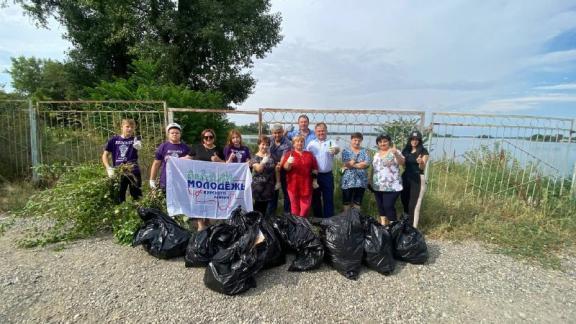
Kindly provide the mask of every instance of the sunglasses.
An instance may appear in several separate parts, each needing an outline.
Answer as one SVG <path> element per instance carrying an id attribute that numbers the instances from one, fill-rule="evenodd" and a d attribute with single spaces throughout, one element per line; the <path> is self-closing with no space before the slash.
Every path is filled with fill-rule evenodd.
<path id="1" fill-rule="evenodd" d="M 214 139 L 214 136 L 203 136 L 203 138 L 207 140 L 210 139 Z"/>

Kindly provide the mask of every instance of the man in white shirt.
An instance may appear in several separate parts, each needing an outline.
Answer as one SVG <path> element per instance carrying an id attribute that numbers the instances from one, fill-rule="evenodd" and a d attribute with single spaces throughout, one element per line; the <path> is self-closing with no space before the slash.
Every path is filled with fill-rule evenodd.
<path id="1" fill-rule="evenodd" d="M 340 152 L 340 149 L 335 141 L 327 138 L 327 127 L 325 123 L 321 122 L 315 125 L 315 139 L 312 139 L 305 149 L 309 151 L 314 155 L 318 163 L 318 174 L 317 178 L 318 188 L 315 188 L 312 199 L 312 207 L 315 217 L 319 218 L 330 217 L 334 215 L 334 177 L 332 172 L 333 166 L 334 156 Z"/>

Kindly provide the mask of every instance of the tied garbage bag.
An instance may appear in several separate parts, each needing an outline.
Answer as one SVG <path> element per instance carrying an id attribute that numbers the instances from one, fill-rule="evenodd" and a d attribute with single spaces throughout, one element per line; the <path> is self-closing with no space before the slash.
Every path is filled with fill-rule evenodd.
<path id="1" fill-rule="evenodd" d="M 220 250 L 229 247 L 239 236 L 239 232 L 236 227 L 225 223 L 212 225 L 201 231 L 195 233 L 191 238 L 186 249 L 185 260 L 185 267 L 206 267 L 214 255 Z"/>
<path id="2" fill-rule="evenodd" d="M 409 220 L 406 216 L 402 221 L 394 223 L 390 227 L 390 232 L 392 239 L 394 256 L 399 260 L 415 264 L 422 264 L 426 262 L 428 258 L 427 246 L 423 235 L 409 223 Z"/>
<path id="3" fill-rule="evenodd" d="M 291 215 L 280 217 L 275 217 L 271 220 L 275 232 L 281 240 L 285 250 L 291 250 L 296 252 L 296 256 L 289 268 L 288 271 L 305 271 L 319 268 L 322 263 L 324 256 L 324 250 L 320 238 L 314 232 L 311 225 L 307 219 Z"/>
<path id="4" fill-rule="evenodd" d="M 285 263 L 285 254 L 280 240 L 275 233 L 271 223 L 258 211 L 245 212 L 239 207 L 232 211 L 228 223 L 238 228 L 241 233 L 246 232 L 251 227 L 256 227 L 260 236 L 261 240 L 263 240 L 262 245 L 259 246 L 259 252 L 258 256 L 264 263 L 263 268 L 266 269 L 281 265 Z"/>
<path id="5" fill-rule="evenodd" d="M 365 236 L 364 237 L 364 254 L 363 261 L 368 267 L 376 271 L 385 275 L 391 274 L 394 270 L 396 261 L 393 256 L 392 239 L 387 229 L 371 217 L 362 217 L 362 222 L 364 225 Z"/>
<path id="6" fill-rule="evenodd" d="M 361 267 L 364 250 L 364 229 L 361 220 L 359 210 L 352 208 L 343 213 L 324 220 L 320 224 L 323 233 L 322 237 L 328 259 L 332 266 L 341 274 L 347 278 L 353 280 L 358 279 Z"/>
<path id="7" fill-rule="evenodd" d="M 214 255 L 205 272 L 204 281 L 206 287 L 217 292 L 228 295 L 235 295 L 256 287 L 256 282 L 254 276 L 263 266 L 262 260 L 258 258 L 259 250 L 262 244 L 256 244 L 259 236 L 255 226 L 252 228 L 247 228 L 247 231 L 234 243 L 227 248 L 220 250 Z"/>
<path id="8" fill-rule="evenodd" d="M 138 214 L 144 223 L 134 235 L 132 243 L 133 247 L 140 245 L 151 255 L 162 259 L 166 259 L 175 257 L 184 256 L 188 242 L 190 238 L 191 234 L 183 228 L 178 225 L 174 220 L 159 210 L 150 208 L 138 208 Z"/>

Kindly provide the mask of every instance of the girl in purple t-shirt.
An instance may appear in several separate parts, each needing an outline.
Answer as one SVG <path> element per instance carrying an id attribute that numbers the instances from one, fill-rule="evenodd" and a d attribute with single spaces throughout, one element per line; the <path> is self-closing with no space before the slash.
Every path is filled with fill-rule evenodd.
<path id="1" fill-rule="evenodd" d="M 132 165 L 132 169 L 130 173 L 122 173 L 120 177 L 120 187 L 117 202 L 120 203 L 126 201 L 126 192 L 129 187 L 131 196 L 136 200 L 142 196 L 141 185 L 141 175 L 138 163 L 138 151 L 142 145 L 141 141 L 134 136 L 134 131 L 136 127 L 136 122 L 132 119 L 123 119 L 121 125 L 121 135 L 115 135 L 108 140 L 101 158 L 102 162 L 105 167 L 109 177 L 113 179 L 115 172 L 115 167 L 122 165 Z M 112 160 L 112 166 L 109 162 L 110 156 Z"/>
<path id="2" fill-rule="evenodd" d="M 156 189 L 156 178 L 160 168 L 160 179 L 159 184 L 160 188 L 165 189 L 166 187 L 166 159 L 169 157 L 185 157 L 189 156 L 190 150 L 188 146 L 185 143 L 181 142 L 181 126 L 176 123 L 171 123 L 166 128 L 168 140 L 160 145 L 156 150 L 155 155 L 155 159 L 151 167 L 150 176 L 150 182 L 149 184 L 151 189 Z"/>
<path id="3" fill-rule="evenodd" d="M 226 163 L 244 163 L 250 160 L 251 157 L 249 148 L 243 145 L 242 141 L 242 137 L 239 131 L 235 129 L 233 129 L 229 132 L 227 141 L 228 145 L 224 149 L 224 155 Z"/>

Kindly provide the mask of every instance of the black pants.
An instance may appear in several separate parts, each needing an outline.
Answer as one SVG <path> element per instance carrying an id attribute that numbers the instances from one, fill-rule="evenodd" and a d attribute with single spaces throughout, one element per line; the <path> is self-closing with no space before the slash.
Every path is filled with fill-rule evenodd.
<path id="1" fill-rule="evenodd" d="M 400 193 L 401 192 L 391 192 L 375 191 L 374 194 L 377 205 L 379 212 L 379 216 L 385 216 L 391 221 L 396 221 L 397 219 L 395 205 L 395 203 Z"/>
<path id="2" fill-rule="evenodd" d="M 286 176 L 286 172 L 283 168 L 280 172 L 281 188 L 283 195 L 284 206 L 283 207 L 284 213 L 290 213 L 291 209 L 287 188 Z M 278 204 L 280 190 L 276 190 L 273 198 L 270 202 L 268 206 L 268 210 L 267 211 L 269 215 L 275 215 Z"/>
<path id="3" fill-rule="evenodd" d="M 333 199 L 334 189 L 334 177 L 332 172 L 327 172 L 325 173 L 319 173 L 317 177 L 319 188 L 313 190 L 312 201 L 312 208 L 314 217 L 319 218 L 323 218 L 332 217 L 334 214 L 334 203 Z"/>
<path id="4" fill-rule="evenodd" d="M 120 180 L 120 184 L 119 193 L 117 198 L 117 202 L 120 203 L 124 202 L 126 199 L 126 194 L 128 187 L 131 195 L 134 200 L 138 200 L 142 195 L 141 184 L 142 186 L 142 181 L 140 172 L 136 172 L 128 175 L 122 175 Z"/>
<path id="5" fill-rule="evenodd" d="M 416 177 L 410 177 L 404 176 L 402 177 L 403 183 L 403 189 L 401 193 L 401 200 L 403 207 L 404 213 L 408 214 L 410 224 L 412 224 L 414 220 L 414 213 L 418 200 L 421 188 L 420 175 Z"/>
<path id="6" fill-rule="evenodd" d="M 263 216 L 267 216 L 268 212 L 268 208 L 270 201 L 254 201 L 254 210 L 260 212 Z"/>

